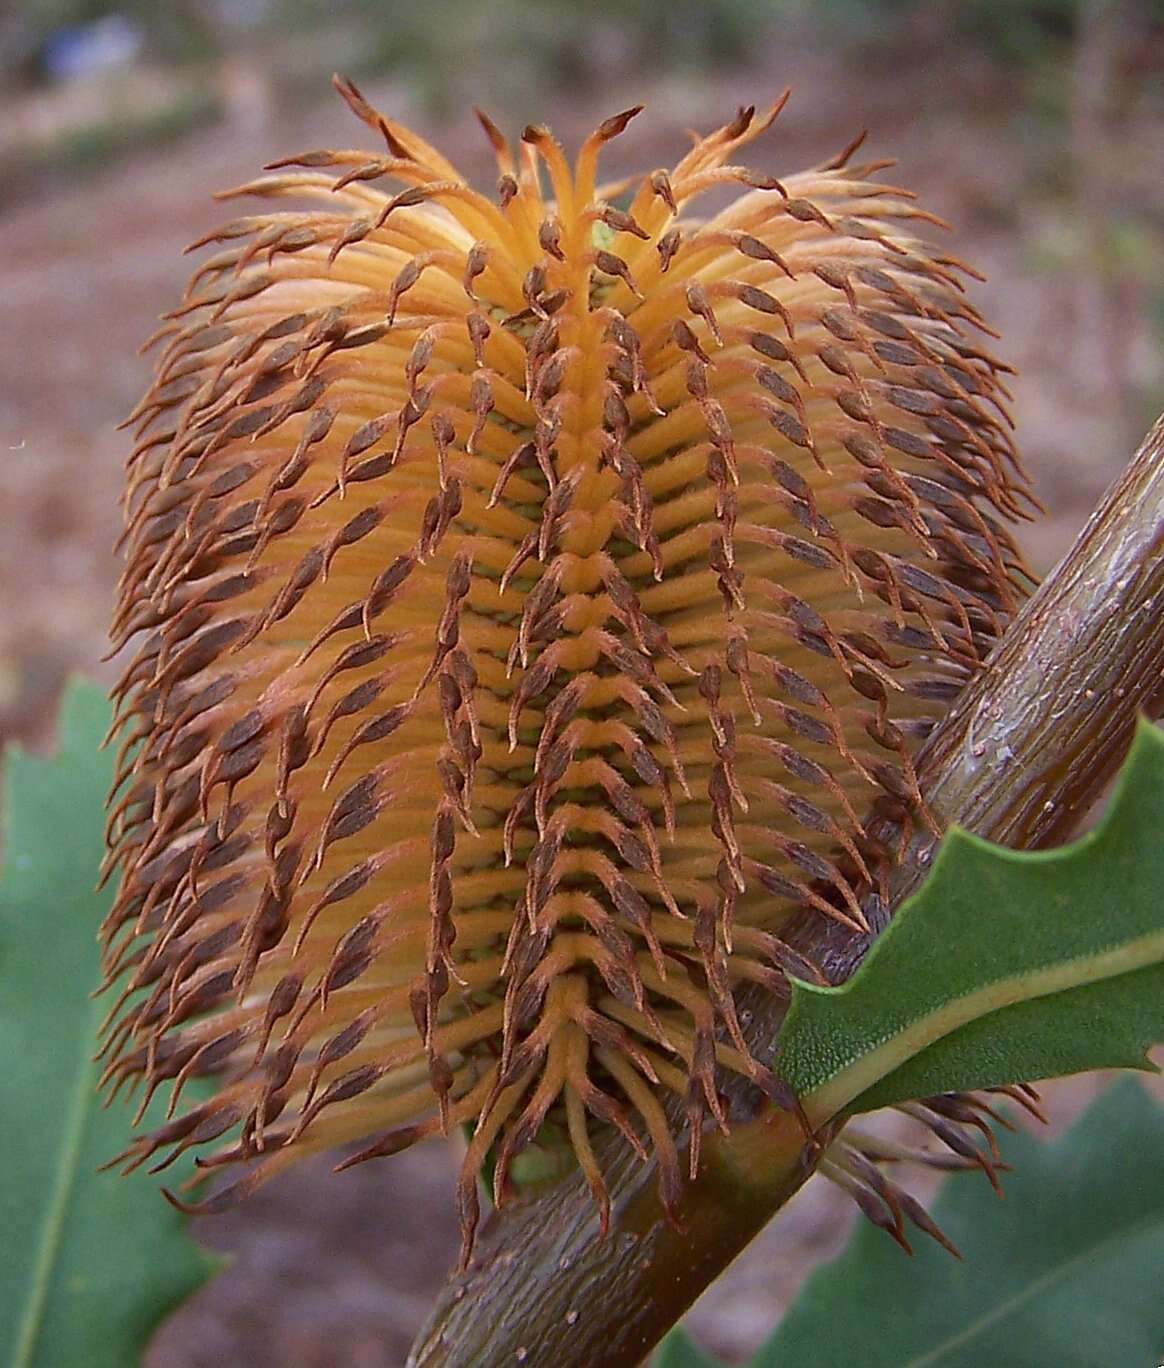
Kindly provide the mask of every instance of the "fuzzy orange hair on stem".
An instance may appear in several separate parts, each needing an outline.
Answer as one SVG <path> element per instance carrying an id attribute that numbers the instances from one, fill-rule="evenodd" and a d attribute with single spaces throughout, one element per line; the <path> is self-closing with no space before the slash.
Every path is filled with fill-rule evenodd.
<path id="1" fill-rule="evenodd" d="M 496 1196 L 504 1201 L 515 1159 L 535 1141 L 573 1152 L 606 1219 L 608 1198 L 592 1139 L 611 1127 L 657 1169 L 665 1208 L 698 1165 L 705 1126 L 728 1127 L 721 1080 L 736 1073 L 782 1107 L 796 1101 L 747 1046 L 734 1001 L 742 983 L 785 994 L 788 974 L 820 978 L 779 934 L 797 906 L 867 931 L 861 900 L 883 886 L 894 857 L 868 831 L 871 812 L 927 823 L 910 754 L 980 664 L 1030 584 L 1007 527 L 1030 501 L 1009 434 L 1003 373 L 962 285 L 969 268 L 916 235 L 937 222 L 908 192 L 874 178 L 890 163 L 852 164 L 860 140 L 821 168 L 779 179 L 737 161 L 784 107 L 742 111 L 666 169 L 611 187 L 597 182 L 599 152 L 639 111 L 606 119 L 570 161 L 547 129 L 528 126 L 515 147 L 482 115 L 500 169 L 495 197 L 476 191 L 438 151 L 338 79 L 336 88 L 384 149 L 307 151 L 224 195 L 261 201 L 193 246 L 213 248 L 159 333 L 155 382 L 133 413 L 115 647 L 135 646 L 116 693 L 119 764 L 109 812 L 107 868 L 119 890 L 102 934 L 113 1004 L 103 1038 L 108 1088 L 170 1089 L 170 1119 L 121 1156 L 132 1166 L 208 1146 L 200 1164 L 244 1169 L 195 1208 L 219 1210 L 301 1156 L 346 1147 L 344 1167 L 464 1124 L 471 1132 L 458 1193 L 467 1251 L 478 1216 L 477 1171 L 492 1153 Z M 183 1086 L 195 1074 L 214 1078 L 210 1100 L 183 1106 Z M 711 190 L 734 196 L 706 218 L 692 212 Z"/>

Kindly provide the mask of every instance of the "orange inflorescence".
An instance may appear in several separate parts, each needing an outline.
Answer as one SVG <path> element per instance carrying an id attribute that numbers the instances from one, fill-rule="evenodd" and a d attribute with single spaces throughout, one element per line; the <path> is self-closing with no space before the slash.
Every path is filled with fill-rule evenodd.
<path id="1" fill-rule="evenodd" d="M 573 167 L 545 128 L 527 127 L 515 152 L 485 119 L 501 171 L 496 200 L 474 191 L 437 151 L 339 85 L 386 152 L 313 151 L 234 191 L 268 202 L 202 240 L 219 244 L 166 324 L 155 383 L 135 412 L 116 644 L 139 643 L 117 692 L 123 746 L 108 835 L 121 890 L 104 930 L 108 976 L 123 988 L 107 1029 L 108 1081 L 172 1082 L 171 1121 L 127 1151 L 131 1163 L 220 1140 L 206 1162 L 253 1161 L 247 1175 L 203 1204 L 218 1207 L 302 1154 L 364 1141 L 367 1159 L 462 1122 L 474 1127 L 460 1191 L 466 1231 L 476 1222 L 476 1169 L 492 1148 L 501 1195 L 514 1157 L 540 1135 L 568 1140 L 601 1206 L 607 1202 L 593 1135 L 608 1126 L 657 1158 L 665 1203 L 682 1181 L 667 1094 L 684 1106 L 692 1171 L 706 1122 L 727 1125 L 718 1081 L 734 1070 L 783 1104 L 786 1091 L 749 1051 L 732 996 L 747 981 L 783 992 L 785 971 L 812 972 L 778 938 L 790 909 L 806 904 L 855 927 L 890 858 L 862 823 L 880 805 L 924 821 L 910 751 L 984 657 L 1027 582 L 1003 522 L 1021 513 L 1024 484 L 1009 441 L 999 365 L 975 338 L 981 322 L 961 291 L 961 265 L 912 236 L 925 211 L 848 158 L 781 181 L 735 164 L 736 154 L 777 116 L 746 111 L 630 191 L 596 185 L 597 153 L 638 111 L 611 118 L 584 142 Z M 218 1079 L 212 1099 L 182 1111 L 178 1095 L 195 1073 Z M 703 191 L 741 192 L 707 220 L 688 216 Z"/>

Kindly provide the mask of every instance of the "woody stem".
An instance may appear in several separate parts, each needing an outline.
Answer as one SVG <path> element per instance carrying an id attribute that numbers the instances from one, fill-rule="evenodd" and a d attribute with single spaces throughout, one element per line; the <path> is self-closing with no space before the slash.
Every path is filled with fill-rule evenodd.
<path id="1" fill-rule="evenodd" d="M 634 1368 L 707 1286 L 811 1174 L 824 1147 L 808 1148 L 789 1114 L 767 1109 L 758 1115 L 740 1083 L 727 1087 L 733 1123 L 730 1137 L 708 1136 L 699 1178 L 686 1184 L 678 1207 L 682 1231 L 662 1217 L 653 1165 L 640 1165 L 618 1137 L 608 1138 L 598 1153 L 613 1203 L 611 1231 L 602 1238 L 593 1201 L 580 1173 L 517 1198 L 487 1223 L 469 1270 L 450 1280 L 412 1350 L 408 1368 L 488 1368 L 523 1364 L 573 1368 Z M 1078 816 L 1100 795 L 1126 753 L 1138 712 L 1156 715 L 1164 705 L 1164 422 L 1161 417 L 1102 501 L 1074 545 L 1013 622 L 986 664 L 927 740 L 916 761 L 922 795 L 941 828 L 955 822 L 995 842 L 1033 849 L 1065 838 Z M 871 941 L 807 909 L 796 917 L 784 937 L 838 983 L 854 972 Z M 758 1058 L 769 1063 L 785 1004 L 752 986 L 739 994 L 739 1015 Z M 896 906 L 919 886 L 931 861 L 933 838 L 924 828 L 912 835 L 892 879 L 890 905 Z M 885 909 L 871 904 L 866 910 L 872 925 L 884 924 Z M 877 834 L 891 842 L 896 833 L 884 823 Z"/>

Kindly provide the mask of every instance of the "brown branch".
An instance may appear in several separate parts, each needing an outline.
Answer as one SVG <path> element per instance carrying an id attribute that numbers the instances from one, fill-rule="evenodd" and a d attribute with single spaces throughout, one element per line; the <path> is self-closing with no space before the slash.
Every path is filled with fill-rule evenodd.
<path id="1" fill-rule="evenodd" d="M 637 1163 L 620 1140 L 609 1139 L 601 1156 L 615 1208 L 610 1234 L 602 1238 L 589 1192 L 579 1174 L 518 1198 L 489 1220 L 469 1271 L 450 1280 L 409 1358 L 410 1368 L 490 1368 L 521 1364 L 569 1368 L 632 1368 L 812 1172 L 817 1157 L 787 1113 L 757 1109 L 746 1088 L 735 1086 L 731 1137 L 707 1136 L 699 1178 L 685 1187 L 680 1203 L 681 1231 L 661 1214 L 652 1167 Z M 995 841 L 1026 849 L 1060 840 L 1108 782 L 1126 752 L 1138 712 L 1157 713 L 1164 698 L 1164 423 L 1161 418 L 1094 514 L 1073 548 L 1024 608 L 984 668 L 928 740 L 917 760 L 922 791 L 940 826 L 958 823 Z M 852 973 L 869 944 L 814 913 L 797 917 L 788 938 L 838 982 Z M 741 1016 L 760 1056 L 770 1058 L 784 1005 L 753 989 L 740 994 Z M 919 886 L 932 857 L 932 836 L 915 835 L 894 875 L 892 907 Z M 884 921 L 886 909 L 871 905 L 869 912 Z"/>

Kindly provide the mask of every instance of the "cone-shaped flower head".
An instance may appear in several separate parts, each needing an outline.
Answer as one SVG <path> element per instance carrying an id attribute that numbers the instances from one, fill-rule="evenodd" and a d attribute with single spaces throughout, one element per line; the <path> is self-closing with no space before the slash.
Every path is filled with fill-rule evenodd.
<path id="1" fill-rule="evenodd" d="M 264 202 L 203 240 L 219 243 L 164 328 L 155 384 L 136 411 L 115 643 L 138 642 L 117 694 L 124 747 L 108 836 L 121 890 L 105 929 L 107 969 L 122 990 L 107 1033 L 108 1079 L 173 1085 L 172 1120 L 129 1150 L 132 1162 L 218 1140 L 207 1162 L 251 1161 L 247 1175 L 208 1202 L 217 1206 L 300 1155 L 361 1141 L 368 1158 L 461 1122 L 473 1128 L 461 1192 L 466 1228 L 475 1222 L 475 1170 L 492 1147 L 502 1194 L 513 1158 L 538 1135 L 569 1143 L 603 1204 L 595 1132 L 616 1126 L 639 1153 L 656 1155 L 666 1202 L 681 1182 L 672 1116 L 685 1114 L 693 1169 L 702 1125 L 726 1122 L 719 1085 L 733 1071 L 782 1102 L 784 1089 L 750 1054 L 733 1002 L 742 982 L 782 992 L 786 968 L 811 973 L 778 939 L 782 922 L 800 904 L 860 928 L 860 895 L 883 879 L 889 858 L 862 825 L 879 804 L 924 822 L 910 752 L 983 658 L 1026 582 L 1003 523 L 1020 512 L 1024 484 L 1011 450 L 999 376 L 959 282 L 963 267 L 914 238 L 923 210 L 848 157 L 782 181 L 737 165 L 738 154 L 780 111 L 746 112 L 696 144 L 676 166 L 612 188 L 596 184 L 596 158 L 636 111 L 605 121 L 570 162 L 545 128 L 527 127 L 516 150 L 484 119 L 501 171 L 496 199 L 473 190 L 441 154 L 340 83 L 350 106 L 386 144 L 381 152 L 313 151 L 234 191 Z M 213 1099 L 187 1108 L 178 1095 L 192 1074 L 215 1075 Z M 704 191 L 736 197 L 704 220 L 690 214 Z"/>

